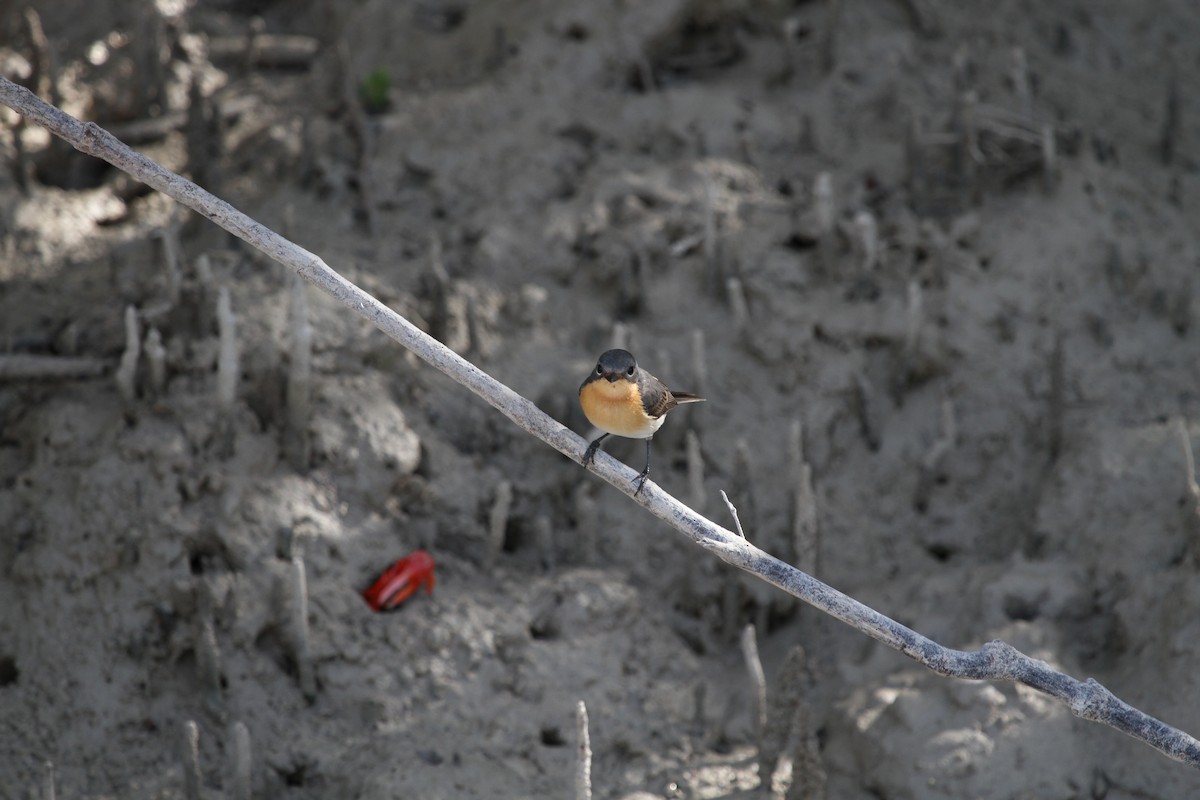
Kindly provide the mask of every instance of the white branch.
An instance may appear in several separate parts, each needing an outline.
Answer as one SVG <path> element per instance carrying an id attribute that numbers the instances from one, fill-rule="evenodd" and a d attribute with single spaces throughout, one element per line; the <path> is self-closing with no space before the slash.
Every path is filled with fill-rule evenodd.
<path id="1" fill-rule="evenodd" d="M 746 570 L 943 675 L 972 679 L 1002 680 L 1022 683 L 1063 701 L 1077 716 L 1109 725 L 1152 746 L 1172 758 L 1200 769 L 1200 741 L 1126 704 L 1094 680 L 1078 681 L 1002 642 L 993 640 L 976 652 L 948 649 L 753 546 L 750 542 L 703 517 L 650 482 L 635 498 L 632 469 L 600 451 L 589 469 L 649 511 L 730 564 Z M 288 267 L 500 411 L 515 424 L 578 463 L 588 442 L 551 418 L 526 399 L 419 330 L 414 325 L 328 267 L 319 257 L 301 248 L 187 180 L 134 151 L 94 123 L 84 123 L 47 104 L 22 87 L 0 77 L 0 101 L 84 152 L 106 161 L 207 218 Z"/>

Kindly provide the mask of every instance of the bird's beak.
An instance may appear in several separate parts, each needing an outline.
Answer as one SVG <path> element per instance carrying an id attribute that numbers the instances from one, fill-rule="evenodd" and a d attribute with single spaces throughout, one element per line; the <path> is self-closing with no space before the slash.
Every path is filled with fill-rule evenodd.
<path id="1" fill-rule="evenodd" d="M 616 373 L 608 372 L 610 373 L 605 373 L 604 377 L 608 382 L 612 383 L 616 381 L 620 376 Z"/>

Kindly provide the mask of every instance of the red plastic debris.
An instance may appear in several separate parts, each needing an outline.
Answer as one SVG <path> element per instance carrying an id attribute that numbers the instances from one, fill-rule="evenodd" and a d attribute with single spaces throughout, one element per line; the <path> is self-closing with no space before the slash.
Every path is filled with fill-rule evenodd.
<path id="1" fill-rule="evenodd" d="M 427 551 L 419 550 L 397 561 L 380 575 L 370 588 L 363 592 L 363 597 L 371 608 L 377 612 L 394 610 L 418 590 L 421 586 L 425 586 L 427 593 L 431 595 L 435 584 L 435 561 Z"/>

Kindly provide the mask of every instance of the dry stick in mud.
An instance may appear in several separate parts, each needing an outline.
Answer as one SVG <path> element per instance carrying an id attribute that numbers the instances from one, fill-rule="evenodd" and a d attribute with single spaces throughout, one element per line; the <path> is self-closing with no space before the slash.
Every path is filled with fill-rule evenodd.
<path id="1" fill-rule="evenodd" d="M 590 739 L 588 716 L 584 701 L 577 701 L 576 713 L 577 737 L 577 758 L 575 778 L 575 800 L 592 800 L 592 782 L 591 777 L 592 753 Z"/>
<path id="2" fill-rule="evenodd" d="M 1200 741 L 1126 704 L 1093 679 L 1078 681 L 996 639 L 975 652 L 948 649 L 753 546 L 750 542 L 701 516 L 650 482 L 635 498 L 632 469 L 601 451 L 590 470 L 727 563 L 754 574 L 941 674 L 952 677 L 1019 682 L 1063 701 L 1075 715 L 1111 726 L 1152 746 L 1172 758 L 1200 769 Z M 288 267 L 373 324 L 409 350 L 485 400 L 520 427 L 578 463 L 588 442 L 542 412 L 530 401 L 465 360 L 328 267 L 320 258 L 291 242 L 181 176 L 174 174 L 127 146 L 94 123 L 84 123 L 46 103 L 22 87 L 0 77 L 0 101 L 85 152 L 106 161 L 207 218 Z"/>

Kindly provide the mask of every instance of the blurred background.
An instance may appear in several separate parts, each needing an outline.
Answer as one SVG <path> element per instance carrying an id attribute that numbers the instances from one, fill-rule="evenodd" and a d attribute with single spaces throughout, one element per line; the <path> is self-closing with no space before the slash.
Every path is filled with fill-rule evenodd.
<path id="1" fill-rule="evenodd" d="M 947 3 L 936 0 L 416 0 L 0 2 L 1 74 L 115 135 L 294 241 L 586 438 L 575 392 L 601 350 L 622 345 L 671 387 L 706 395 L 708 403 L 675 412 L 655 439 L 654 482 L 726 526 L 725 489 L 755 544 L 943 644 L 969 650 L 998 637 L 1078 678 L 1095 677 L 1136 708 L 1200 734 L 1200 495 L 1188 464 L 1199 418 L 1196 312 L 1200 19 L 1192 2 Z M 1200 792 L 1199 774 L 1026 688 L 945 679 L 721 563 L 266 258 L 199 217 L 0 108 L 0 797 L 562 798 L 574 784 L 577 701 L 588 705 L 594 795 L 603 798 L 1185 798 Z M 434 557 L 437 585 L 380 614 L 361 595 L 389 565 L 419 549 Z M 768 701 L 761 712 L 742 643 L 756 640 Z M 613 439 L 605 450 L 640 469 L 642 444 Z"/>

